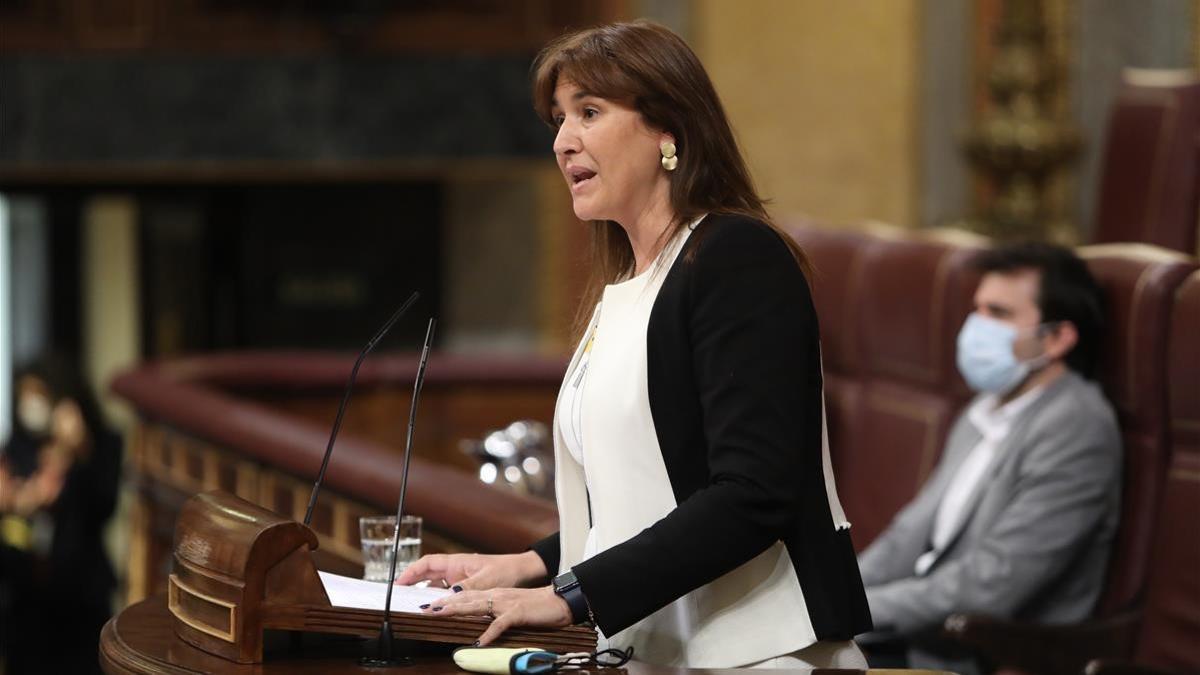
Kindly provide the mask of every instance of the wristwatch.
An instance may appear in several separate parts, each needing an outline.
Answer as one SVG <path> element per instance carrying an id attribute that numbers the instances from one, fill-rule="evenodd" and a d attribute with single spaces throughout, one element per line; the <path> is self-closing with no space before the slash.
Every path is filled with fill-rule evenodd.
<path id="1" fill-rule="evenodd" d="M 567 571 L 553 578 L 553 587 L 554 593 L 562 598 L 567 604 L 571 613 L 573 623 L 577 624 L 587 621 L 594 623 L 590 606 L 580 587 L 580 583 L 572 569 Z"/>

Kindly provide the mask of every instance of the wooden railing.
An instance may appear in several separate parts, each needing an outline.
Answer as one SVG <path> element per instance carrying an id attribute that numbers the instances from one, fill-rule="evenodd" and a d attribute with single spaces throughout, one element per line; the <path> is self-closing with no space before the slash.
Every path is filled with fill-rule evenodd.
<path id="1" fill-rule="evenodd" d="M 214 355 L 142 365 L 115 378 L 111 389 L 134 406 L 140 418 L 129 446 L 129 468 L 138 495 L 133 512 L 128 575 L 130 601 L 164 588 L 176 516 L 185 499 L 202 490 L 223 489 L 299 521 L 302 517 L 353 357 L 320 353 L 239 353 Z M 516 552 L 558 528 L 553 504 L 485 485 L 463 467 L 471 465 L 457 450 L 458 442 L 522 417 L 549 421 L 565 362 L 559 359 L 432 356 L 421 402 L 405 512 L 424 516 L 424 551 Z M 359 516 L 394 512 L 403 467 L 401 442 L 416 359 L 413 355 L 380 355 L 364 364 L 311 525 L 321 539 L 317 559 L 322 568 L 354 575 L 362 570 L 357 523 Z"/>

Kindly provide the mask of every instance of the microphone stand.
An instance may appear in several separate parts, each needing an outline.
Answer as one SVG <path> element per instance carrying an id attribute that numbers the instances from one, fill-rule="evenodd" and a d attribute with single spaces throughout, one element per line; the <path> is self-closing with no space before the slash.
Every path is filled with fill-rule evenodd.
<path id="1" fill-rule="evenodd" d="M 382 327 L 368 342 L 359 355 L 354 365 L 336 415 L 332 430 L 318 475 L 314 484 L 307 507 L 303 523 L 306 526 L 310 525 L 312 516 L 331 456 L 334 446 L 355 381 L 359 369 L 365 358 L 398 320 L 416 301 L 420 297 L 418 292 L 413 292 L 405 302 L 399 307 Z"/>
<path id="2" fill-rule="evenodd" d="M 410 462 L 417 407 L 436 324 L 436 320 L 431 318 L 428 325 L 427 332 L 415 380 L 406 436 L 404 461 L 392 548 L 383 620 L 378 640 L 378 657 L 362 657 L 360 664 L 369 667 L 390 667 L 411 665 L 411 659 L 405 656 L 393 657 L 393 636 L 390 621 L 390 609 L 392 594 L 395 583 L 400 528 L 402 521 Z"/>

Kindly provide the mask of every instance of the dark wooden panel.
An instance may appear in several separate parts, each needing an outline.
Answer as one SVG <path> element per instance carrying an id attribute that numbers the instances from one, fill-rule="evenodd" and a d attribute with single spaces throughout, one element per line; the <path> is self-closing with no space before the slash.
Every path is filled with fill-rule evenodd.
<path id="1" fill-rule="evenodd" d="M 547 0 L 455 0 L 388 2 L 309 2 L 302 0 L 83 0 L 11 0 L 0 4 L 0 33 L 5 35 L 0 51 L 35 50 L 190 50 L 204 52 L 259 51 L 293 52 L 314 51 L 425 51 L 429 52 L 534 50 L 563 30 L 612 20 L 624 14 L 624 1 L 598 0 L 564 3 Z"/>

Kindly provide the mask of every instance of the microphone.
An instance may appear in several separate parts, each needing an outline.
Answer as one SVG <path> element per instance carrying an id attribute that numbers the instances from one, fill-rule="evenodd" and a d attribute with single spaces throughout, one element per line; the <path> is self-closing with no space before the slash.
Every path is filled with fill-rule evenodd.
<path id="1" fill-rule="evenodd" d="M 402 520 L 411 456 L 416 415 L 420 393 L 422 387 L 436 323 L 436 319 L 430 318 L 427 332 L 415 379 L 407 430 L 404 460 L 391 554 L 391 558 L 383 620 L 379 637 L 378 658 L 362 657 L 360 664 L 370 667 L 384 667 L 409 664 L 412 660 L 405 657 L 393 659 L 393 638 L 390 620 L 390 606 L 395 580 L 400 528 Z"/>
<path id="2" fill-rule="evenodd" d="M 320 489 L 322 485 L 335 443 L 356 378 L 359 368 L 366 357 L 398 320 L 416 301 L 420 297 L 419 293 L 414 291 L 404 303 L 396 310 L 382 327 L 368 342 L 358 356 L 351 373 L 335 418 L 331 434 L 325 451 L 320 469 L 312 490 L 303 522 L 305 526 L 310 525 L 311 520 Z"/>

